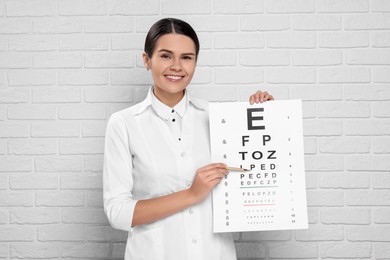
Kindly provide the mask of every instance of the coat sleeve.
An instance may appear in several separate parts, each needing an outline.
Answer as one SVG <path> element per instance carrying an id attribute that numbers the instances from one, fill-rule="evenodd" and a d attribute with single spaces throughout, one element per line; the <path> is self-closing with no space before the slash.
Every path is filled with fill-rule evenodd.
<path id="1" fill-rule="evenodd" d="M 132 162 L 132 155 L 130 151 L 128 133 L 123 118 L 118 114 L 113 114 L 109 119 L 106 130 L 104 155 L 103 178 L 103 188 L 104 210 L 107 217 L 112 227 L 114 228 L 131 232 L 132 230 L 132 222 L 135 206 L 137 201 L 133 199 L 132 191 L 133 189 Z"/>

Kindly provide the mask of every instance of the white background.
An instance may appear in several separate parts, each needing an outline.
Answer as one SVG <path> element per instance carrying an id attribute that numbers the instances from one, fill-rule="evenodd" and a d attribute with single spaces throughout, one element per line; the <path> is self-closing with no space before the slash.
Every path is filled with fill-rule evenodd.
<path id="1" fill-rule="evenodd" d="M 0 0 L 0 258 L 99 259 L 122 258 L 126 233 L 110 229 L 102 209 L 101 178 L 104 132 L 107 119 L 111 113 L 141 101 L 151 80 L 140 59 L 146 30 L 159 18 L 169 16 L 182 18 L 190 22 L 199 33 L 202 49 L 192 89 L 197 96 L 210 100 L 229 101 L 244 100 L 257 89 L 269 90 L 277 99 L 303 99 L 307 184 L 310 229 L 303 231 L 259 232 L 234 234 L 239 259 L 349 259 L 390 259 L 390 0 L 200 0 L 196 1 L 184 0 Z"/>

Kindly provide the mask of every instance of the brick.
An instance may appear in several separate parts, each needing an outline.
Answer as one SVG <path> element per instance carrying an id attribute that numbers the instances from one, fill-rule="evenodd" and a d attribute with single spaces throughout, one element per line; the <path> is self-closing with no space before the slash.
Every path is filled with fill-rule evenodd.
<path id="1" fill-rule="evenodd" d="M 370 209 L 348 208 L 325 208 L 320 210 L 320 215 L 321 223 L 325 224 L 350 225 L 367 225 L 371 223 Z"/>
<path id="2" fill-rule="evenodd" d="M 62 219 L 63 223 L 84 224 L 109 224 L 103 209 L 64 209 L 62 213 Z"/>
<path id="3" fill-rule="evenodd" d="M 99 35 L 95 34 L 95 35 L 90 34 L 88 35 L 64 35 L 59 38 L 59 49 L 62 51 L 93 51 L 108 50 L 108 45 L 109 41 L 108 39 L 108 35 Z"/>
<path id="4" fill-rule="evenodd" d="M 354 156 L 350 156 L 346 158 L 346 165 L 348 170 L 361 171 L 389 171 L 390 169 L 390 156 L 388 155 L 358 155 Z"/>
<path id="5" fill-rule="evenodd" d="M 298 243 L 284 242 L 282 243 L 269 243 L 268 248 L 269 246 L 269 257 L 272 258 L 277 258 L 288 259 L 292 258 L 307 259 L 316 259 L 318 256 L 318 245 L 315 243 L 310 242 L 306 243 Z"/>
<path id="6" fill-rule="evenodd" d="M 30 54 L 22 53 L 0 53 L 0 69 L 17 69 L 30 68 L 31 66 L 31 56 Z"/>
<path id="7" fill-rule="evenodd" d="M 75 16 L 82 15 L 106 15 L 107 13 L 108 0 L 86 0 L 82 1 L 72 0 L 58 0 L 58 6 L 59 14 L 62 15 L 66 15 L 70 16 L 75 15 Z"/>
<path id="8" fill-rule="evenodd" d="M 309 85 L 307 86 L 303 86 L 293 87 L 291 88 L 292 96 L 293 99 L 301 99 L 306 101 L 337 100 L 343 100 L 343 88 L 342 86 L 330 85 Z"/>
<path id="9" fill-rule="evenodd" d="M 221 16 L 193 16 L 189 17 L 188 21 L 197 33 L 202 32 L 208 33 L 213 32 L 233 32 L 239 30 L 239 17 L 232 15 L 225 15 Z M 202 34 L 198 34 L 201 44 L 201 49 L 205 49 L 205 47 L 201 40 L 202 38 Z M 148 32 L 149 26 L 147 27 L 142 27 Z"/>
<path id="10" fill-rule="evenodd" d="M 103 188 L 102 181 L 102 177 L 101 173 L 92 173 L 88 174 L 84 173 L 83 174 L 77 175 L 71 175 L 61 176 L 61 189 L 65 190 L 66 189 L 77 189 L 84 190 L 97 189 L 101 189 Z"/>
<path id="11" fill-rule="evenodd" d="M 267 13 L 314 13 L 315 11 L 315 2 L 312 0 L 266 0 L 265 4 Z"/>
<path id="12" fill-rule="evenodd" d="M 42 54 L 38 54 L 34 55 L 33 64 L 34 68 L 39 68 L 43 69 L 50 68 L 81 68 L 82 66 L 82 54 L 80 53 L 46 53 Z"/>
<path id="13" fill-rule="evenodd" d="M 91 226 L 87 228 L 87 239 L 88 241 L 99 242 L 108 242 L 106 241 L 115 242 L 121 242 L 126 241 L 129 232 L 125 232 L 120 230 L 116 230 L 109 226 Z"/>
<path id="14" fill-rule="evenodd" d="M 109 17 L 86 17 L 85 20 L 85 32 L 90 33 L 119 33 L 132 32 L 134 29 L 134 21 L 132 17 L 111 16 Z"/>
<path id="15" fill-rule="evenodd" d="M 221 50 L 216 51 L 204 50 L 206 51 L 202 51 L 202 53 L 199 57 L 197 61 L 197 65 L 198 67 L 207 66 L 232 66 L 236 65 L 237 61 L 237 55 L 235 52 L 231 51 L 219 51 Z"/>
<path id="16" fill-rule="evenodd" d="M 291 56 L 292 56 L 292 64 L 298 66 L 323 66 L 336 65 L 340 65 L 343 63 L 343 59 L 342 54 L 340 51 L 332 51 L 307 50 L 303 51 L 294 51 Z"/>
<path id="17" fill-rule="evenodd" d="M 290 17 L 283 15 L 246 15 L 240 17 L 240 29 L 243 31 L 281 31 L 290 29 Z"/>
<path id="18" fill-rule="evenodd" d="M 61 252 L 60 243 L 39 243 L 33 242 L 35 243 L 11 243 L 10 246 L 10 254 L 11 258 L 29 259 L 31 258 L 35 259 L 48 258 L 56 258 L 60 257 Z"/>
<path id="19" fill-rule="evenodd" d="M 89 53 L 85 54 L 85 58 L 84 63 L 85 68 L 129 68 L 134 67 L 134 65 L 133 58 L 134 54 L 130 52 L 111 52 L 107 53 Z"/>
<path id="20" fill-rule="evenodd" d="M 67 257 L 72 258 L 76 257 L 78 258 L 82 257 L 89 258 L 101 258 L 105 257 L 106 258 L 110 256 L 110 244 L 106 243 L 89 243 L 81 242 L 83 243 L 71 242 L 63 242 L 62 245 L 62 257 Z"/>
<path id="21" fill-rule="evenodd" d="M 83 241 L 85 236 L 85 234 L 83 226 L 79 225 L 73 225 L 55 224 L 57 225 L 39 226 L 37 229 L 37 240 L 42 242 L 53 241 Z"/>
<path id="22" fill-rule="evenodd" d="M 9 105 L 8 108 L 8 119 L 13 119 L 42 120 L 52 120 L 56 119 L 57 115 L 57 110 L 56 106 L 52 105 L 39 105 L 33 104 L 35 105 Z"/>
<path id="23" fill-rule="evenodd" d="M 196 72 L 192 80 L 192 84 L 205 84 L 212 83 L 213 78 L 212 71 L 211 72 L 208 68 L 198 67 L 196 70 Z"/>
<path id="24" fill-rule="evenodd" d="M 320 175 L 319 180 L 320 188 L 330 188 L 335 189 L 339 188 L 346 189 L 368 189 L 370 186 L 370 175 L 366 173 L 325 173 Z"/>
<path id="25" fill-rule="evenodd" d="M 104 137 L 105 135 L 105 131 L 107 123 L 106 121 L 98 120 L 90 120 L 82 123 L 82 136 L 85 137 Z"/>
<path id="26" fill-rule="evenodd" d="M 215 70 L 215 82 L 219 84 L 230 84 L 251 83 L 255 83 L 264 82 L 264 73 L 262 69 L 256 68 L 247 68 L 243 69 L 235 68 L 219 68 Z"/>
<path id="27" fill-rule="evenodd" d="M 211 1 L 209 0 L 200 0 L 196 2 L 195 2 L 188 0 L 181 1 L 179 0 L 167 0 L 165 1 L 164 1 L 161 8 L 162 8 L 162 14 L 167 15 L 172 15 L 174 14 L 178 15 L 189 14 L 208 14 L 212 12 L 211 5 Z"/>
<path id="28" fill-rule="evenodd" d="M 29 19 L 9 19 L 7 20 L 1 20 L 0 23 L 0 34 L 15 34 L 30 33 L 32 30 L 31 20 Z"/>
<path id="29" fill-rule="evenodd" d="M 292 26 L 294 30 L 301 31 L 310 31 L 337 30 L 341 30 L 342 28 L 341 16 L 329 15 L 298 15 L 292 17 Z"/>
<path id="30" fill-rule="evenodd" d="M 307 190 L 307 204 L 309 207 L 318 206 L 325 206 L 329 207 L 340 206 L 344 206 L 345 202 L 345 196 L 343 191 L 333 190 Z"/>
<path id="31" fill-rule="evenodd" d="M 86 194 L 86 203 L 88 207 L 93 208 L 103 208 L 103 198 L 102 200 L 103 195 L 102 191 L 87 191 Z"/>
<path id="32" fill-rule="evenodd" d="M 2 155 L 6 154 L 7 150 L 6 152 L 7 148 L 7 140 L 5 139 L 0 139 L 0 155 Z"/>
<path id="33" fill-rule="evenodd" d="M 5 224 L 9 223 L 8 212 L 8 210 L 0 210 L 0 224 Z M 0 249 L 1 247 L 1 242 L 0 244 Z M 1 248 L 0 251 L 1 252 Z M 1 254 L 0 255 L 1 257 Z"/>
<path id="34" fill-rule="evenodd" d="M 51 139 L 35 139 L 17 138 L 13 138 L 15 139 L 10 139 L 8 142 L 8 154 L 17 155 L 45 155 L 56 154 L 57 152 L 57 140 Z"/>
<path id="35" fill-rule="evenodd" d="M 279 230 L 277 231 L 272 231 L 252 232 L 243 232 L 240 241 L 244 242 L 247 241 L 287 241 L 291 240 L 292 234 L 292 232 L 288 230 L 284 231 Z"/>
<path id="36" fill-rule="evenodd" d="M 41 87 L 39 88 L 33 88 L 32 91 L 32 97 L 33 103 L 80 103 L 82 94 L 81 89 L 78 87 Z"/>
<path id="37" fill-rule="evenodd" d="M 376 173 L 372 175 L 372 185 L 374 189 L 390 189 L 390 175 L 386 172 L 384 173 Z"/>
<path id="38" fill-rule="evenodd" d="M 341 121 L 331 120 L 305 120 L 303 123 L 303 128 L 304 136 L 340 136 L 343 132 L 343 125 Z"/>
<path id="39" fill-rule="evenodd" d="M 320 83 L 366 83 L 370 82 L 370 70 L 367 68 L 322 68 L 318 70 L 318 79 Z"/>
<path id="40" fill-rule="evenodd" d="M 390 50 L 372 49 L 370 50 L 351 50 L 346 52 L 346 63 L 352 65 L 389 65 L 390 63 Z"/>
<path id="41" fill-rule="evenodd" d="M 239 242 L 235 243 L 236 253 L 237 253 L 237 257 L 242 258 L 262 258 L 266 257 L 266 245 L 262 243 L 248 242 L 243 243 Z"/>
<path id="42" fill-rule="evenodd" d="M 114 243 L 113 246 L 113 257 L 120 258 L 122 258 L 124 256 L 126 247 L 126 243 Z"/>
<path id="43" fill-rule="evenodd" d="M 297 230 L 294 232 L 296 241 L 303 241 L 301 242 L 310 241 L 342 241 L 344 238 L 344 228 L 339 226 L 333 226 L 335 227 L 329 226 L 312 226 L 308 228 L 310 229 L 304 230 Z"/>
<path id="44" fill-rule="evenodd" d="M 373 191 L 359 190 L 350 190 L 348 191 L 347 192 L 347 205 L 350 206 L 389 206 L 390 204 L 390 191 L 386 190 L 377 190 Z"/>
<path id="45" fill-rule="evenodd" d="M 4 122 L 0 122 L 0 137 L 28 137 L 30 133 L 30 131 L 29 124 L 27 123 L 15 122 L 11 121 L 8 121 Z"/>
<path id="46" fill-rule="evenodd" d="M 120 34 L 116 35 L 116 34 L 111 35 L 110 39 L 111 41 L 110 42 L 111 50 L 115 51 L 134 50 L 139 50 L 141 51 L 144 44 L 145 39 L 145 35 L 142 34 L 142 35 L 134 33 L 127 33 L 125 34 Z"/>
<path id="47" fill-rule="evenodd" d="M 37 157 L 34 159 L 35 163 L 35 169 L 36 171 L 45 172 L 80 172 L 83 170 L 82 159 L 80 156 L 67 156 L 61 155 L 63 156 L 51 156 Z"/>
<path id="48" fill-rule="evenodd" d="M 390 153 L 390 138 L 388 137 L 374 137 L 373 140 L 373 152 L 377 154 L 386 154 Z"/>
<path id="49" fill-rule="evenodd" d="M 74 85 L 78 86 L 83 85 L 107 85 L 108 83 L 108 72 L 103 70 L 69 70 L 65 71 L 60 71 L 59 74 L 59 84 L 62 85 Z"/>
<path id="50" fill-rule="evenodd" d="M 321 244 L 320 247 L 320 253 L 321 257 L 326 258 L 359 258 L 357 259 L 370 258 L 372 255 L 372 248 L 371 243 L 350 243 L 344 242 L 342 243 L 339 242 L 335 243 L 331 243 Z"/>
<path id="51" fill-rule="evenodd" d="M 242 32 L 244 33 L 226 33 L 216 34 L 214 37 L 214 47 L 217 49 L 234 49 L 245 48 L 243 49 L 250 48 L 264 48 L 265 44 L 265 36 L 262 34 L 258 34 L 248 33 Z"/>
<path id="52" fill-rule="evenodd" d="M 60 154 L 72 155 L 85 154 L 103 154 L 104 152 L 104 138 L 90 138 L 76 139 L 72 139 L 66 138 L 68 139 L 64 139 L 60 140 L 59 149 Z"/>
<path id="53" fill-rule="evenodd" d="M 59 118 L 62 119 L 106 119 L 107 115 L 106 106 L 102 104 L 103 105 L 89 104 L 76 104 L 74 105 L 61 105 L 59 108 Z"/>
<path id="54" fill-rule="evenodd" d="M 9 179 L 10 187 L 10 188 L 14 190 L 21 189 L 25 190 L 26 189 L 57 189 L 58 187 L 58 178 L 56 175 L 46 174 L 34 173 L 32 174 L 19 174 L 14 176 L 10 176 L 10 181 Z"/>
<path id="55" fill-rule="evenodd" d="M 45 34 L 75 33 L 79 33 L 83 32 L 83 17 L 56 17 L 54 18 L 44 18 L 33 20 L 34 33 Z"/>
<path id="56" fill-rule="evenodd" d="M 390 3 L 388 1 L 384 0 L 372 0 L 371 3 L 371 11 L 376 12 L 390 12 Z"/>
<path id="57" fill-rule="evenodd" d="M 33 206 L 34 202 L 34 196 L 33 192 L 23 191 L 24 192 L 16 191 L 0 191 L 0 207 L 28 207 Z"/>
<path id="58" fill-rule="evenodd" d="M 351 136 L 369 136 L 386 135 L 389 133 L 390 129 L 390 121 L 382 120 L 367 120 L 363 122 L 359 120 L 349 120 L 345 122 L 345 134 Z"/>
<path id="59" fill-rule="evenodd" d="M 334 155 L 306 155 L 305 158 L 305 169 L 308 171 L 339 171 L 344 170 L 344 160 L 342 156 Z"/>
<path id="60" fill-rule="evenodd" d="M 32 51 L 56 51 L 57 49 L 57 38 L 56 36 L 52 36 L 38 35 L 40 36 L 31 35 L 27 36 L 21 35 L 20 36 L 16 36 L 12 37 L 9 38 L 9 50 L 12 51 L 27 51 L 25 52 Z"/>
<path id="61" fill-rule="evenodd" d="M 219 14 L 243 14 L 260 13 L 264 12 L 264 1 L 252 0 L 247 0 L 239 2 L 234 2 L 227 0 L 216 0 L 218 1 L 213 1 L 213 9 L 214 13 Z"/>
<path id="62" fill-rule="evenodd" d="M 386 67 L 382 67 L 384 68 L 374 68 L 373 71 L 373 79 L 375 83 L 386 83 L 390 82 L 390 77 L 389 72 L 390 74 L 390 69 Z"/>
<path id="63" fill-rule="evenodd" d="M 278 84 L 291 83 L 298 83 L 302 84 L 315 83 L 316 81 L 316 73 L 315 69 L 309 68 L 280 68 L 276 69 L 267 69 L 266 72 L 266 78 L 268 83 Z"/>
<path id="64" fill-rule="evenodd" d="M 27 209 L 10 209 L 9 216 L 10 214 L 10 223 L 15 224 L 44 224 L 59 223 L 60 221 L 60 210 L 58 209 L 44 208 L 31 208 Z"/>
<path id="65" fill-rule="evenodd" d="M 382 14 L 370 14 L 352 15 L 348 15 L 344 17 L 344 29 L 347 30 L 373 30 L 390 29 L 390 14 L 380 13 Z"/>
<path id="66" fill-rule="evenodd" d="M 55 121 L 53 122 L 43 122 L 31 123 L 31 136 L 34 137 L 76 137 L 80 136 L 80 123 L 76 121 Z"/>
<path id="67" fill-rule="evenodd" d="M 6 119 L 6 113 L 7 113 L 6 109 L 6 105 L 4 105 L 0 104 L 0 121 L 2 121 Z"/>
<path id="68" fill-rule="evenodd" d="M 390 254 L 390 243 L 375 243 L 374 246 L 374 254 L 377 260 L 378 259 L 388 259 L 388 258 Z"/>
<path id="69" fill-rule="evenodd" d="M 375 209 L 374 214 L 373 212 L 374 218 L 374 222 L 377 224 L 390 224 L 390 209 L 386 208 L 378 208 L 380 209 Z"/>
<path id="70" fill-rule="evenodd" d="M 0 103 L 26 103 L 30 101 L 30 90 L 25 88 L 3 87 L 5 88 L 0 88 Z"/>
<path id="71" fill-rule="evenodd" d="M 345 93 L 345 99 L 348 100 L 364 100 L 373 101 L 390 100 L 390 91 L 387 90 L 387 86 L 375 85 L 370 84 L 372 85 L 362 85 L 346 86 L 344 87 Z"/>
<path id="72" fill-rule="evenodd" d="M 34 227 L 26 226 L 16 226 L 13 225 L 9 226 L 0 226 L 0 241 L 4 242 L 7 241 L 34 241 L 35 229 Z"/>
<path id="73" fill-rule="evenodd" d="M 318 35 L 318 46 L 324 48 L 353 48 L 368 47 L 370 40 L 370 34 L 367 32 L 346 32 L 320 32 Z"/>
<path id="74" fill-rule="evenodd" d="M 84 171 L 87 172 L 102 172 L 103 170 L 103 156 L 101 155 L 88 155 L 84 156 Z"/>
<path id="75" fill-rule="evenodd" d="M 248 66 L 278 66 L 289 65 L 290 63 L 290 56 L 289 52 L 285 51 L 281 51 L 277 50 L 278 51 L 271 51 L 268 50 L 264 51 L 243 51 L 239 53 L 239 61 L 241 65 Z"/>
<path id="76" fill-rule="evenodd" d="M 3 175 L 5 176 L 0 175 L 0 190 L 7 190 L 9 186 L 9 183 L 8 176 Z M 0 214 L 1 216 L 1 211 Z M 1 224 L 1 220 L 0 222 Z"/>
<path id="77" fill-rule="evenodd" d="M 304 150 L 305 154 L 315 154 L 317 151 L 317 142 L 316 138 L 305 137 L 304 140 Z"/>
<path id="78" fill-rule="evenodd" d="M 150 86 L 152 83 L 153 85 L 152 80 L 150 75 L 143 67 L 142 69 L 138 68 L 135 68 L 131 69 L 115 69 L 111 70 L 110 75 L 110 80 L 111 85 L 146 85 Z"/>
<path id="79" fill-rule="evenodd" d="M 57 83 L 57 75 L 55 71 L 49 70 L 10 70 L 8 73 L 8 78 L 10 87 L 11 86 L 31 86 L 56 85 Z"/>
<path id="80" fill-rule="evenodd" d="M 32 167 L 31 158 L 27 157 L 13 156 L 0 156 L 0 172 L 28 172 L 32 170 Z"/>
<path id="81" fill-rule="evenodd" d="M 320 13 L 344 13 L 357 12 L 355 13 L 368 12 L 369 10 L 369 5 L 368 0 L 319 0 L 317 3 L 317 11 Z"/>
<path id="82" fill-rule="evenodd" d="M 361 102 L 324 102 L 318 104 L 318 117 L 321 118 L 370 118 L 370 104 Z"/>
<path id="83" fill-rule="evenodd" d="M 308 101 L 304 101 L 302 104 L 302 110 L 303 114 L 302 115 L 303 119 L 314 118 L 316 117 L 317 112 L 317 108 L 315 102 Z"/>
<path id="84" fill-rule="evenodd" d="M 342 138 L 323 138 L 318 140 L 319 146 L 319 150 L 321 153 L 344 154 L 368 153 L 369 153 L 371 149 L 371 143 L 370 138 L 352 137 L 344 137 Z"/>
<path id="85" fill-rule="evenodd" d="M 316 44 L 316 34 L 314 33 L 302 32 L 285 32 L 283 33 L 275 33 L 267 35 L 267 39 L 266 43 L 267 47 L 272 48 L 276 48 L 297 49 L 306 49 L 315 48 Z"/>
<path id="86" fill-rule="evenodd" d="M 160 10 L 160 3 L 156 1 L 146 1 L 140 2 L 136 0 L 113 0 L 111 1 L 110 2 L 110 15 L 147 15 L 158 14 Z M 153 17 L 154 21 L 155 20 L 157 19 Z"/>
<path id="87" fill-rule="evenodd" d="M 84 206 L 85 196 L 83 191 L 39 191 L 37 192 L 36 193 L 36 206 L 57 207 L 71 207 Z"/>
<path id="88" fill-rule="evenodd" d="M 26 16 L 52 16 L 56 13 L 55 4 L 53 1 L 47 0 L 18 0 L 16 1 L 9 1 L 6 3 L 7 11 L 7 16 L 12 16 L 10 17 L 17 16 L 21 17 Z"/>
<path id="89" fill-rule="evenodd" d="M 347 235 L 347 239 L 350 241 L 373 241 L 382 242 L 386 241 L 386 242 L 390 241 L 390 227 L 381 225 L 383 226 L 376 226 L 372 227 L 368 226 L 352 227 L 347 227 L 346 231 Z"/>
<path id="90" fill-rule="evenodd" d="M 390 47 L 390 36 L 388 32 L 386 31 L 382 32 L 372 32 L 372 46 L 375 47 L 380 47 L 378 48 L 385 47 Z"/>

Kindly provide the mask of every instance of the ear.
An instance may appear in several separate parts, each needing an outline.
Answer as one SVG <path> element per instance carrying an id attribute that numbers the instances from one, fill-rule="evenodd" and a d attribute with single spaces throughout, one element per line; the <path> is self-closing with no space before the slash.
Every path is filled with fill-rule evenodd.
<path id="1" fill-rule="evenodd" d="M 144 63 L 145 66 L 147 70 L 150 70 L 150 60 L 145 52 L 143 52 L 142 56 Z"/>

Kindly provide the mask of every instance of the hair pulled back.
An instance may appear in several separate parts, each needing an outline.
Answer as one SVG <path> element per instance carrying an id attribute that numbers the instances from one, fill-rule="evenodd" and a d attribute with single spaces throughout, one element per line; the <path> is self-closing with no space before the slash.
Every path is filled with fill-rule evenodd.
<path id="1" fill-rule="evenodd" d="M 174 18 L 163 18 L 152 25 L 146 37 L 145 42 L 144 50 L 148 57 L 151 58 L 155 49 L 157 41 L 161 36 L 172 33 L 184 35 L 192 39 L 195 45 L 196 53 L 196 57 L 198 57 L 200 46 L 198 38 L 196 33 L 192 27 L 186 22 L 182 20 Z"/>

